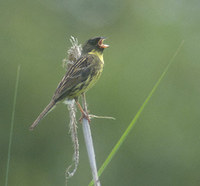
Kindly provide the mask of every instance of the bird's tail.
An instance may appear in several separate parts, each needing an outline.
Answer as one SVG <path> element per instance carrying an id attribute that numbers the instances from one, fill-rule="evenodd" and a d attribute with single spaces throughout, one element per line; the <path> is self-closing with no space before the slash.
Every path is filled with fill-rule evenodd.
<path id="1" fill-rule="evenodd" d="M 40 114 L 30 127 L 29 129 L 32 130 L 37 126 L 41 119 L 42 119 L 52 110 L 56 103 L 53 99 Z"/>

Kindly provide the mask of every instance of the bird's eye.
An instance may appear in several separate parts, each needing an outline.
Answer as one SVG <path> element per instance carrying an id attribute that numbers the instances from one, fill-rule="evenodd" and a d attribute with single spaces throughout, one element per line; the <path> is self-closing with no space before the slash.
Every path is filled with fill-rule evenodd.
<path id="1" fill-rule="evenodd" d="M 99 40 L 101 39 L 99 38 L 92 38 L 94 39 L 90 39 L 88 42 L 89 44 L 94 45 L 98 45 Z"/>

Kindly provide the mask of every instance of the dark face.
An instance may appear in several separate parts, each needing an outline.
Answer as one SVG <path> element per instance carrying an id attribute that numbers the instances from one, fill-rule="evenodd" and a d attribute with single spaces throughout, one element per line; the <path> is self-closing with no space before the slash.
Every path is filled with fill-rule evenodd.
<path id="1" fill-rule="evenodd" d="M 90 39 L 84 44 L 83 49 L 83 53 L 87 53 L 93 51 L 91 50 L 95 50 L 102 53 L 104 49 L 105 48 L 109 47 L 109 45 L 103 44 L 103 41 L 106 39 L 103 37 L 97 37 Z"/>

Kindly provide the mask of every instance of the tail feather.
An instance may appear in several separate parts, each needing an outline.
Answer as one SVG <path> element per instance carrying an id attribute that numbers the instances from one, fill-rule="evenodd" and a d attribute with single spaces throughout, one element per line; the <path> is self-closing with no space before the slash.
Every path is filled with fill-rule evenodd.
<path id="1" fill-rule="evenodd" d="M 37 126 L 41 119 L 42 119 L 52 110 L 56 103 L 53 99 L 40 114 L 30 127 L 29 129 L 32 130 Z"/>

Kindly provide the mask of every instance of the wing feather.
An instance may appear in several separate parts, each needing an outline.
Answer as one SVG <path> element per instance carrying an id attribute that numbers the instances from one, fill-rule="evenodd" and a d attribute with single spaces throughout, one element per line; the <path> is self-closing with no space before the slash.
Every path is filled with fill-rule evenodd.
<path id="1" fill-rule="evenodd" d="M 58 100 L 62 99 L 65 94 L 70 91 L 70 89 L 87 80 L 89 73 L 88 73 L 93 65 L 94 65 L 93 61 L 94 59 L 92 55 L 81 56 L 67 71 L 66 74 L 61 81 L 58 86 L 53 97 L 53 99 L 57 101 Z M 67 95 L 66 96 L 67 98 Z"/>

